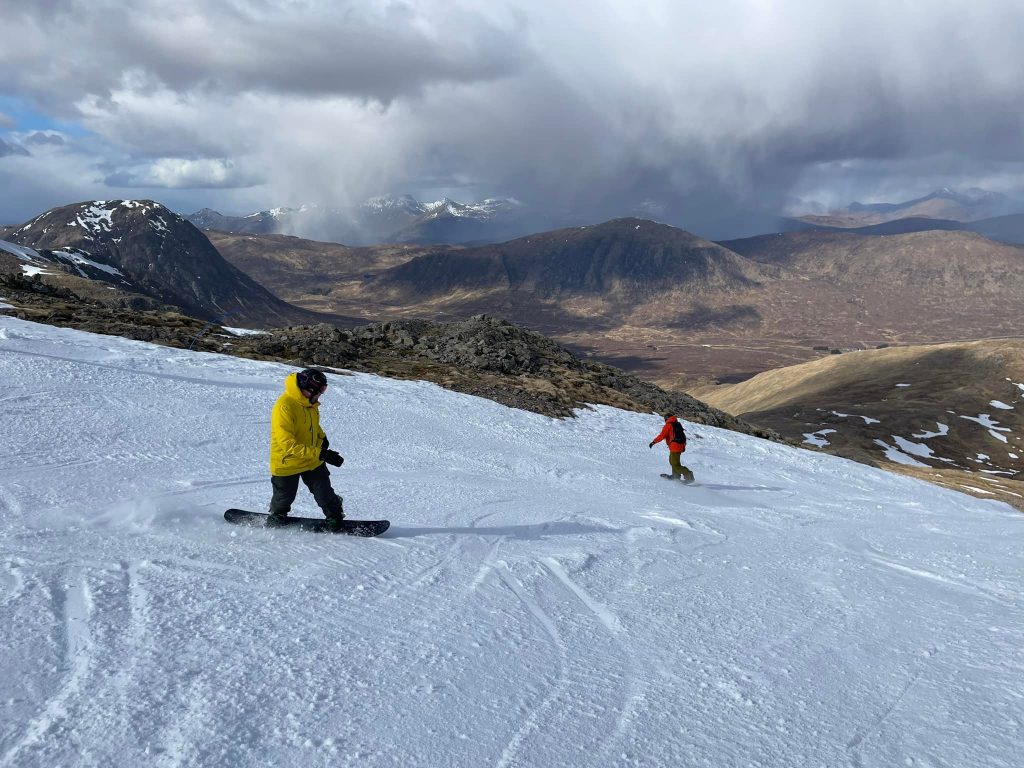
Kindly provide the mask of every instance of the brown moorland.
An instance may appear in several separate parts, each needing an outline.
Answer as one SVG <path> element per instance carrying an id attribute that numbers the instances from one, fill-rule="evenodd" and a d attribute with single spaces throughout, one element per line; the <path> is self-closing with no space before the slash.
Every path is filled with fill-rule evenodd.
<path id="1" fill-rule="evenodd" d="M 1024 509 L 1024 343 L 1019 339 L 911 346 L 856 352 L 762 373 L 743 383 L 693 389 L 690 393 L 713 406 L 810 447 L 923 478 L 985 498 L 996 498 Z"/>
<path id="2" fill-rule="evenodd" d="M 1012 337 L 1024 323 L 1024 248 L 994 242 L 969 232 L 930 231 L 890 236 L 872 236 L 831 232 L 796 232 L 715 244 L 675 228 L 636 219 L 622 219 L 591 227 L 554 231 L 491 246 L 445 248 L 413 246 L 346 247 L 277 236 L 248 236 L 207 233 L 226 259 L 293 304 L 323 312 L 377 319 L 427 318 L 449 320 L 488 312 L 526 325 L 576 349 L 670 387 L 742 380 L 765 370 L 805 362 L 833 352 L 875 348 L 880 345 Z"/>

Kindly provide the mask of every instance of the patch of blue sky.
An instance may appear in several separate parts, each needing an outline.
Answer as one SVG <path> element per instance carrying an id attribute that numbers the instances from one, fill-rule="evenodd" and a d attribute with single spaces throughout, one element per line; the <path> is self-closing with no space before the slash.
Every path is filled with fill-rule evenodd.
<path id="1" fill-rule="evenodd" d="M 77 122 L 54 118 L 40 111 L 24 100 L 18 97 L 0 94 L 0 112 L 13 120 L 16 124 L 7 130 L 20 132 L 43 131 L 57 131 L 68 136 L 79 137 L 88 135 L 89 131 Z M 4 128 L 0 126 L 0 133 Z"/>

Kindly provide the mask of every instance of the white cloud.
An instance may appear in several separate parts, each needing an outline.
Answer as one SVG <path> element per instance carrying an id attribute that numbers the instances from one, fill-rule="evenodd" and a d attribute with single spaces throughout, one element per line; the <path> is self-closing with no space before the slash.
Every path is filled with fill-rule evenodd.
<path id="1" fill-rule="evenodd" d="M 206 188 L 234 188 L 258 185 L 261 181 L 258 176 L 236 167 L 233 161 L 222 159 L 202 159 L 160 158 L 148 162 L 120 169 L 106 178 L 106 182 L 110 187 L 187 189 Z"/>

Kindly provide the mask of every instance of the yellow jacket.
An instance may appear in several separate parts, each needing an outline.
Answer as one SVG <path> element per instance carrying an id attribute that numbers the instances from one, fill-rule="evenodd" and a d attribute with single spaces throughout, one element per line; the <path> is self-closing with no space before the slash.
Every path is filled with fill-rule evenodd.
<path id="1" fill-rule="evenodd" d="M 312 404 L 303 396 L 298 387 L 295 373 L 286 376 L 284 393 L 278 398 L 272 410 L 270 442 L 270 471 L 273 476 L 285 476 L 294 475 L 314 469 L 323 463 L 319 457 L 325 434 L 320 425 L 318 408 L 320 403 Z"/>

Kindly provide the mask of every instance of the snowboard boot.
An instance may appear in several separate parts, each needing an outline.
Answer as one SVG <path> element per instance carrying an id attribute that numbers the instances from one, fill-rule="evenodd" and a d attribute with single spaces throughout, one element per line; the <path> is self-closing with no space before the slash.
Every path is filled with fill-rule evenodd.
<path id="1" fill-rule="evenodd" d="M 325 512 L 325 516 L 327 521 L 327 527 L 330 529 L 336 529 L 341 526 L 341 522 L 346 518 L 343 510 L 341 497 L 338 497 L 339 502 L 336 509 L 329 512 Z"/>
<path id="2" fill-rule="evenodd" d="M 282 527 L 287 525 L 287 514 L 273 513 L 273 512 L 268 515 L 265 525 L 265 527 Z"/>

